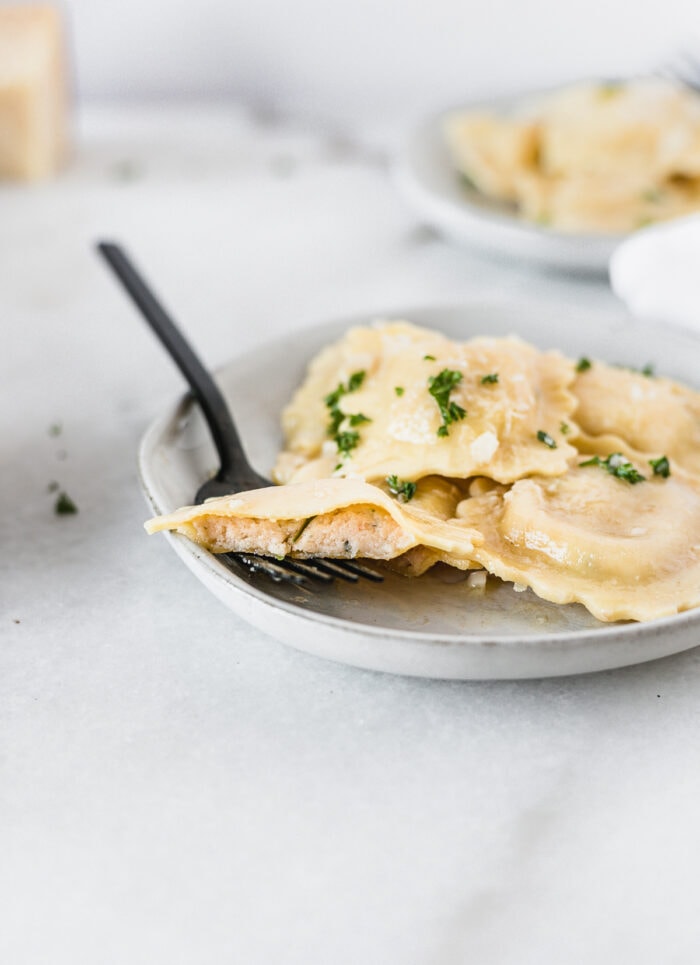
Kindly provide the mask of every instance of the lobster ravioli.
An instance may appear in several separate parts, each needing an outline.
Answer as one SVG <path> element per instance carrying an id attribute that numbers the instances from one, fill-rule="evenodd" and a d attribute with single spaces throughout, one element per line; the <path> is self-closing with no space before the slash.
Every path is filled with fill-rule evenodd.
<path id="1" fill-rule="evenodd" d="M 670 380 L 582 358 L 577 364 L 556 352 L 544 352 L 514 337 L 482 337 L 461 341 L 399 320 L 352 329 L 312 359 L 305 378 L 282 415 L 285 444 L 274 471 L 278 485 L 207 501 L 149 521 L 147 531 L 177 531 L 214 553 L 243 552 L 275 557 L 385 560 L 400 573 L 416 577 L 437 564 L 481 572 L 468 577 L 472 581 L 486 580 L 484 572 L 533 590 L 541 598 L 557 604 L 581 603 L 600 621 L 655 619 L 700 606 L 700 393 Z"/>
<path id="2" fill-rule="evenodd" d="M 287 444 L 275 468 L 275 479 L 284 483 L 334 475 L 377 480 L 393 474 L 410 481 L 435 474 L 456 479 L 484 475 L 500 482 L 511 482 L 528 474 L 557 475 L 563 472 L 576 451 L 568 442 L 577 433 L 571 419 L 576 402 L 569 389 L 575 375 L 572 363 L 557 352 L 542 352 L 517 338 L 475 338 L 461 343 L 402 321 L 351 330 L 339 343 L 324 350 L 309 366 L 307 377 L 282 416 Z M 352 437 L 353 447 L 342 447 Z"/>
<path id="3" fill-rule="evenodd" d="M 700 480 L 676 470 L 667 478 L 649 476 L 635 485 L 614 476 L 599 465 L 578 465 L 554 480 L 536 477 L 516 482 L 508 491 L 502 487 L 462 503 L 457 513 L 483 537 L 475 543 L 474 557 L 489 571 L 502 579 L 532 588 L 539 597 L 560 604 L 580 602 L 601 621 L 648 620 L 676 613 L 700 605 Z"/>
<path id="4" fill-rule="evenodd" d="M 665 454 L 676 465 L 700 476 L 700 393 L 667 378 L 655 377 L 596 361 L 578 375 L 571 389 L 578 402 L 574 417 L 581 430 L 582 436 L 578 444 L 588 450 L 608 451 L 631 450 L 639 456 Z"/>
<path id="5" fill-rule="evenodd" d="M 444 136 L 456 170 L 486 196 L 506 203 L 528 220 L 563 231 L 600 232 L 628 232 L 648 224 L 698 210 L 700 206 L 700 96 L 688 86 L 657 78 L 641 78 L 624 82 L 578 83 L 541 96 L 524 99 L 516 110 L 452 112 L 444 123 Z"/>
<path id="6" fill-rule="evenodd" d="M 461 519 L 456 517 L 456 508 L 462 496 L 459 489 L 446 480 L 428 479 L 420 485 L 410 503 L 401 503 L 376 486 L 358 480 L 335 478 L 261 489 L 207 501 L 149 521 L 146 525 L 148 533 L 166 530 L 176 531 L 215 553 L 247 552 L 273 556 L 392 559 L 419 545 L 449 556 L 461 569 L 471 561 L 476 533 Z"/>

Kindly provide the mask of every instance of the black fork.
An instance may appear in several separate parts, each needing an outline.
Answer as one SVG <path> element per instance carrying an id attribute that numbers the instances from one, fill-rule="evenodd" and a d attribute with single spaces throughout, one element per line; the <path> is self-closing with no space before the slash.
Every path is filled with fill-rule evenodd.
<path id="1" fill-rule="evenodd" d="M 656 73 L 664 77 L 675 81 L 689 88 L 697 94 L 700 94 L 700 56 L 695 52 L 689 49 L 680 49 L 673 56 L 660 66 Z"/>
<path id="2" fill-rule="evenodd" d="M 259 474 L 249 463 L 230 411 L 220 390 L 172 319 L 121 247 L 112 243 L 100 242 L 97 248 L 179 368 L 201 408 L 218 454 L 220 467 L 216 475 L 201 485 L 193 498 L 197 505 L 210 498 L 273 485 L 271 481 Z M 360 577 L 381 583 L 382 577 L 371 569 L 355 562 L 336 560 L 274 558 L 244 553 L 231 553 L 218 556 L 232 563 L 242 565 L 252 572 L 261 572 L 275 580 L 307 585 L 312 580 L 328 583 L 338 577 L 355 583 Z"/>

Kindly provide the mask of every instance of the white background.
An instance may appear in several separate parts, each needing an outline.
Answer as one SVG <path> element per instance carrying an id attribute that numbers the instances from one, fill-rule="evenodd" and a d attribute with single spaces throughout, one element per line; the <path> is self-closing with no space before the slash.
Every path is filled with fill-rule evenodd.
<path id="1" fill-rule="evenodd" d="M 77 86 L 84 97 L 128 97 L 233 95 L 264 105 L 326 115 L 337 112 L 353 114 L 398 112 L 405 115 L 468 96 L 567 79 L 586 74 L 612 75 L 651 68 L 700 36 L 700 14 L 696 0 L 632 3 L 628 0 L 532 0 L 522 3 L 511 0 L 356 0 L 340 3 L 329 0 L 254 0 L 119 0 L 66 0 L 77 63 Z"/>
<path id="2" fill-rule="evenodd" d="M 605 280 L 542 273 L 452 245 L 422 227 L 394 190 L 367 134 L 437 104 L 585 73 L 617 73 L 654 64 L 693 35 L 697 0 L 646 7 L 616 0 L 596 9 L 582 2 L 413 2 L 251 1 L 72 0 L 70 7 L 78 91 L 83 101 L 169 99 L 169 107 L 89 105 L 69 168 L 45 185 L 0 187 L 0 737 L 0 964 L 9 965 L 696 965 L 700 960 L 698 905 L 700 765 L 700 650 L 609 673 L 539 681 L 452 683 L 374 674 L 326 662 L 284 647 L 221 606 L 157 537 L 146 537 L 134 454 L 147 423 L 184 390 L 181 378 L 93 253 L 97 237 L 123 241 L 212 367 L 241 351 L 312 322 L 400 305 L 505 299 L 550 301 L 569 325 L 568 305 L 594 313 L 616 309 Z M 56 516 L 49 484 L 55 479 L 78 504 L 77 516 Z M 185 109 L 176 101 L 214 95 L 243 105 Z M 347 118 L 355 127 L 342 152 L 333 134 Z M 246 104 L 274 109 L 284 123 L 265 123 Z M 309 133 L 294 115 L 333 119 Z"/>

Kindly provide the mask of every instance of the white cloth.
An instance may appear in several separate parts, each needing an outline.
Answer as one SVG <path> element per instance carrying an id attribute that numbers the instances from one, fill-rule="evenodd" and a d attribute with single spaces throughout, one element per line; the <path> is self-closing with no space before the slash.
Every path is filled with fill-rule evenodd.
<path id="1" fill-rule="evenodd" d="M 614 251 L 610 261 L 610 279 L 613 290 L 635 316 L 646 319 L 673 322 L 700 330 L 700 215 L 693 215 L 641 230 L 634 234 Z"/>

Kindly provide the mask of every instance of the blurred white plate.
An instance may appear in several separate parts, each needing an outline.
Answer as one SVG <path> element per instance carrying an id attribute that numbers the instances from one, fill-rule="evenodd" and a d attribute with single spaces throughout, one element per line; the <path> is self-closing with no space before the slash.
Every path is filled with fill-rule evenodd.
<path id="1" fill-rule="evenodd" d="M 613 290 L 633 315 L 653 321 L 663 319 L 698 330 L 700 326 L 700 272 L 698 268 L 698 252 L 700 248 L 700 215 L 694 214 L 686 217 L 648 227 L 636 232 L 615 251 L 610 263 L 610 279 Z"/>
<path id="2" fill-rule="evenodd" d="M 617 667 L 653 659 L 695 646 L 700 640 L 700 610 L 645 624 L 606 624 L 598 622 L 580 605 L 559 606 L 542 601 L 529 591 L 516 594 L 510 585 L 490 578 L 485 592 L 470 589 L 465 582 L 449 582 L 435 572 L 414 580 L 389 574 L 382 585 L 337 583 L 311 592 L 232 572 L 214 556 L 178 534 L 166 534 L 174 549 L 199 579 L 239 616 L 284 642 L 314 654 L 359 667 L 426 677 L 464 679 L 505 679 L 562 675 Z M 697 385 L 700 368 L 700 338 L 687 332 L 629 321 L 628 315 L 592 316 L 568 309 L 565 319 L 551 307 L 511 303 L 407 310 L 385 314 L 381 317 L 402 317 L 462 338 L 479 334 L 502 335 L 517 333 L 542 348 L 559 348 L 573 357 L 586 355 L 640 367 L 652 360 L 659 372 Z M 371 321 L 365 316 L 333 323 L 289 335 L 231 362 L 218 371 L 219 382 L 231 403 L 247 450 L 257 469 L 268 472 L 280 445 L 279 412 L 303 376 L 306 363 L 324 345 L 351 325 Z M 215 455 L 199 410 L 186 398 L 174 403 L 147 431 L 140 446 L 139 465 L 144 492 L 154 514 L 166 513 L 190 502 L 197 487 L 216 467 Z"/>
<path id="3" fill-rule="evenodd" d="M 394 165 L 396 184 L 406 200 L 427 223 L 455 241 L 480 247 L 499 255 L 538 265 L 581 272 L 606 273 L 610 254 L 627 235 L 561 232 L 533 224 L 520 218 L 511 206 L 494 200 L 465 185 L 453 163 L 443 133 L 444 120 L 458 109 L 510 113 L 540 92 L 527 98 L 499 98 L 447 110 L 424 120 L 409 136 Z"/>

